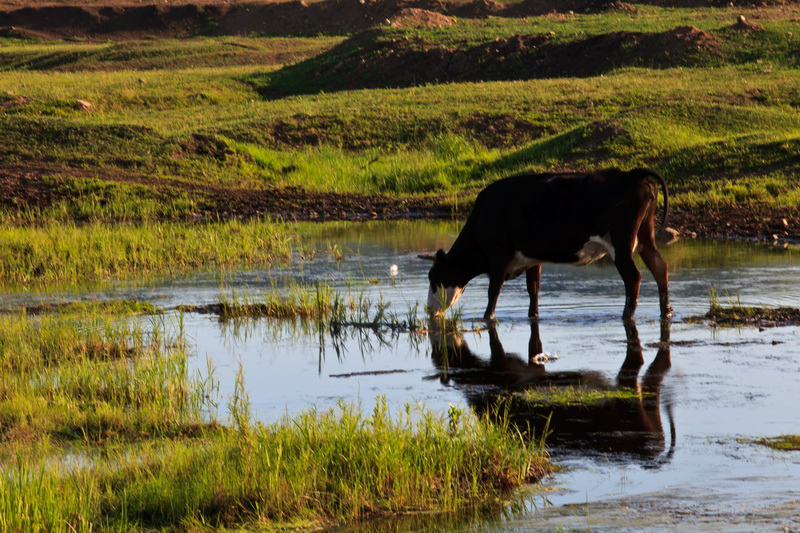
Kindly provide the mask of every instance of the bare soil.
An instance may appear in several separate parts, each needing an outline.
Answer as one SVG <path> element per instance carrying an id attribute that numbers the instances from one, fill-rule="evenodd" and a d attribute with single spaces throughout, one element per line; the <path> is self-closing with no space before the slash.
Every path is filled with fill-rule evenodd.
<path id="1" fill-rule="evenodd" d="M 146 185 L 165 198 L 173 197 L 178 190 L 197 200 L 199 207 L 192 220 L 250 219 L 269 216 L 291 221 L 312 221 L 433 218 L 457 218 L 467 216 L 470 206 L 469 198 L 478 191 L 463 192 L 455 210 L 453 196 L 398 197 L 375 194 L 350 194 L 317 192 L 298 187 L 279 187 L 260 190 L 234 188 L 157 180 L 143 176 L 128 174 L 87 176 L 84 170 L 79 175 L 110 181 Z M 797 209 L 754 205 L 718 205 L 695 210 L 675 209 L 670 210 L 668 225 L 678 230 L 683 238 L 705 238 L 749 240 L 772 243 L 780 246 L 800 242 L 800 214 Z M 65 199 L 42 179 L 42 175 L 54 172 L 54 169 L 8 169 L 0 169 L 0 206 L 13 209 L 46 208 Z M 60 168 L 59 173 L 67 175 L 75 172 Z"/>
<path id="2" fill-rule="evenodd" d="M 379 28 L 360 33 L 319 56 L 315 61 L 316 67 L 304 76 L 308 83 L 303 90 L 333 90 L 411 86 L 434 82 L 505 80 L 557 77 L 585 77 L 598 75 L 620 67 L 634 66 L 660 68 L 691 64 L 697 58 L 706 59 L 719 55 L 719 44 L 713 35 L 691 26 L 682 26 L 662 32 L 620 31 L 597 35 L 565 43 L 555 42 L 551 34 L 516 35 L 466 48 L 445 46 L 414 38 L 386 39 Z"/>
<path id="3" fill-rule="evenodd" d="M 505 3 L 492 0 L 450 1 L 438 0 L 279 0 L 268 2 L 199 1 L 195 2 L 112 0 L 86 1 L 73 4 L 56 3 L 51 0 L 7 0 L 0 9 L 0 30 L 42 38 L 137 39 L 153 36 L 164 37 L 178 37 L 197 34 L 224 35 L 247 35 L 256 33 L 280 36 L 325 33 L 352 33 L 393 21 L 400 24 L 440 26 L 447 23 L 447 17 L 482 18 L 492 16 L 521 17 L 570 12 L 637 11 L 636 5 L 615 0 L 524 0 L 518 3 Z M 741 6 L 796 5 L 798 0 L 653 0 L 646 0 L 637 4 L 688 7 L 737 5 Z"/>

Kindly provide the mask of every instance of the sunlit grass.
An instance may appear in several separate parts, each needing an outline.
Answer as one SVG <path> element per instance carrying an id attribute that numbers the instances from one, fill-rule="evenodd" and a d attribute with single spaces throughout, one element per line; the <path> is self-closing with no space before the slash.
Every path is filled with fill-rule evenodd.
<path id="1" fill-rule="evenodd" d="M 16 531 L 87 531 L 95 529 L 249 527 L 270 528 L 290 526 L 305 530 L 402 513 L 438 512 L 499 509 L 519 485 L 539 478 L 549 469 L 542 449 L 526 443 L 504 423 L 493 424 L 453 409 L 447 416 L 409 405 L 392 414 L 383 398 L 378 400 L 371 414 L 346 403 L 327 411 L 313 410 L 268 425 L 252 422 L 246 397 L 239 389 L 230 406 L 232 429 L 213 432 L 195 441 L 171 440 L 114 449 L 68 468 L 55 462 L 29 457 L 8 464 L 0 476 L 0 527 Z"/>
<path id="2" fill-rule="evenodd" d="M 59 312 L 32 318 L 24 314 L 0 316 L 0 364 L 4 377 L 0 395 L 0 433 L 3 441 L 36 441 L 47 440 L 102 442 L 109 439 L 132 439 L 179 434 L 188 427 L 200 425 L 205 404 L 203 382 L 194 380 L 188 374 L 186 344 L 180 332 L 170 333 L 161 320 L 140 323 L 121 321 L 115 317 L 117 309 L 97 307 L 94 314 L 86 313 L 86 307 L 65 307 Z"/>
<path id="3" fill-rule="evenodd" d="M 627 401 L 638 401 L 642 395 L 631 389 L 612 389 L 604 390 L 585 387 L 568 386 L 568 387 L 530 388 L 522 392 L 513 394 L 513 401 L 526 405 L 541 407 L 551 407 L 558 408 L 580 406 L 593 406 L 608 401 L 620 400 Z"/>
<path id="4" fill-rule="evenodd" d="M 281 224 L 267 221 L 241 222 L 232 221 L 215 224 L 152 223 L 141 226 L 93 224 L 79 226 L 71 223 L 21 227 L 0 225 L 0 282 L 7 284 L 60 283 L 159 274 L 163 275 L 201 268 L 227 269 L 235 266 L 268 264 L 291 255 L 293 236 L 290 230 Z"/>

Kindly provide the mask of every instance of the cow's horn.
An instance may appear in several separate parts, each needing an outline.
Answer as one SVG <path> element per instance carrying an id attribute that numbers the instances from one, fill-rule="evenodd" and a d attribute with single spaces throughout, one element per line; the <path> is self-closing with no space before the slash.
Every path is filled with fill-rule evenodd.
<path id="1" fill-rule="evenodd" d="M 418 258 L 427 260 L 434 261 L 436 258 L 435 254 L 431 253 L 427 253 L 429 254 L 418 254 Z"/>

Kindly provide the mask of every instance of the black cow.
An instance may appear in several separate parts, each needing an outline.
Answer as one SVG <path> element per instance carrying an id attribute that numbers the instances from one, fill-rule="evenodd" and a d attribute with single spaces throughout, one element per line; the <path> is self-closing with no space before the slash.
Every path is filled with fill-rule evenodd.
<path id="1" fill-rule="evenodd" d="M 659 183 L 664 193 L 663 227 L 668 213 L 668 191 L 663 177 L 650 169 L 621 170 L 612 169 L 589 174 L 567 173 L 523 174 L 498 180 L 480 192 L 465 225 L 449 251 L 438 250 L 429 274 L 430 286 L 427 306 L 432 314 L 441 313 L 455 304 L 469 281 L 480 274 L 488 273 L 490 281 L 484 319 L 492 320 L 503 281 L 516 278 L 525 271 L 530 300 L 529 317 L 538 317 L 538 297 L 542 262 L 586 265 L 608 254 L 613 260 L 625 284 L 626 298 L 623 319 L 632 319 L 638 302 L 641 274 L 632 257 L 637 249 L 648 268 L 653 274 L 659 289 L 661 317 L 666 318 L 672 316 L 668 293 L 668 267 L 656 248 L 654 226 Z"/>

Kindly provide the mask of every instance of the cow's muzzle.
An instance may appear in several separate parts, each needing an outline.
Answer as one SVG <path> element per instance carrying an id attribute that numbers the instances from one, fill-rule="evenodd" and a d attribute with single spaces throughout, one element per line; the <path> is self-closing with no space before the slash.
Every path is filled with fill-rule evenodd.
<path id="1" fill-rule="evenodd" d="M 443 313 L 457 302 L 463 293 L 465 287 L 452 286 L 454 287 L 445 287 L 440 285 L 437 289 L 430 285 L 427 306 L 429 312 L 434 315 Z"/>

